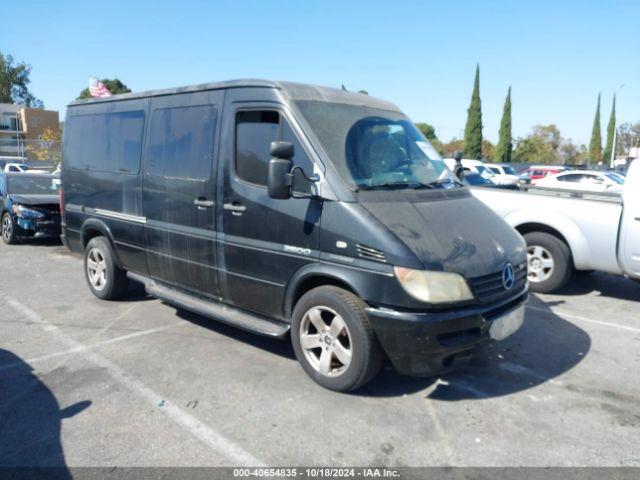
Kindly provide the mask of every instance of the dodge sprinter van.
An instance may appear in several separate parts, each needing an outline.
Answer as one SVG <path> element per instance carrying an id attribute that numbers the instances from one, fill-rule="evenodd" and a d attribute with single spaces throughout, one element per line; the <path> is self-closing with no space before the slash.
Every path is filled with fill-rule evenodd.
<path id="1" fill-rule="evenodd" d="M 294 83 L 246 80 L 129 94 L 71 103 L 66 113 L 62 174 L 63 240 L 72 251 L 84 253 L 84 272 L 90 289 L 99 299 L 112 300 L 123 294 L 130 278 L 143 283 L 148 293 L 174 305 L 266 336 L 290 337 L 296 355 L 306 373 L 323 387 L 341 391 L 354 390 L 374 378 L 387 356 L 400 373 L 430 376 L 466 363 L 474 346 L 510 336 L 521 326 L 527 292 L 525 243 L 520 235 L 474 197 L 453 176 L 435 150 L 396 105 L 363 94 Z"/>

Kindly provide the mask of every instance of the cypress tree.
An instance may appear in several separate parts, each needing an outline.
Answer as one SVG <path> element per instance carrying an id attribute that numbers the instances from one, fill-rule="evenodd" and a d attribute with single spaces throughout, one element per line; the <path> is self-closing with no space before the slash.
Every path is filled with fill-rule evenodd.
<path id="1" fill-rule="evenodd" d="M 494 161 L 502 163 L 507 163 L 511 162 L 513 145 L 512 143 L 511 110 L 511 87 L 509 87 L 507 96 L 505 101 L 499 133 L 499 138 L 494 155 Z"/>
<path id="2" fill-rule="evenodd" d="M 481 103 L 479 89 L 479 64 L 476 68 L 474 86 L 471 101 L 468 111 L 468 116 L 465 128 L 464 141 L 464 154 L 466 158 L 475 159 L 482 159 L 482 124 Z"/>
<path id="3" fill-rule="evenodd" d="M 614 146 L 613 147 L 615 133 L 616 123 L 616 116 L 615 112 L 616 104 L 616 98 L 614 93 L 612 108 L 608 125 L 607 130 L 607 140 L 605 149 L 602 158 L 604 162 L 609 163 L 613 152 Z"/>
<path id="4" fill-rule="evenodd" d="M 589 149 L 589 160 L 595 163 L 599 163 L 602 159 L 602 145 L 601 138 L 600 115 L 600 102 L 601 98 L 599 92 L 597 103 L 597 107 L 593 126 L 591 139 Z"/>

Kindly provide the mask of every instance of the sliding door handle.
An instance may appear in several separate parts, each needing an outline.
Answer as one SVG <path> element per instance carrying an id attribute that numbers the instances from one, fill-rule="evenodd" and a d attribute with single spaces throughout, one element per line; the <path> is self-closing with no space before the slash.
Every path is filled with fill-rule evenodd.
<path id="1" fill-rule="evenodd" d="M 209 208 L 213 207 L 215 203 L 212 201 L 201 197 L 194 200 L 194 205 L 200 209 Z"/>
<path id="2" fill-rule="evenodd" d="M 229 211 L 231 211 L 233 215 L 238 216 L 242 215 L 246 210 L 246 206 L 243 205 L 237 202 L 232 202 L 234 203 L 226 203 L 223 205 L 223 209 Z"/>

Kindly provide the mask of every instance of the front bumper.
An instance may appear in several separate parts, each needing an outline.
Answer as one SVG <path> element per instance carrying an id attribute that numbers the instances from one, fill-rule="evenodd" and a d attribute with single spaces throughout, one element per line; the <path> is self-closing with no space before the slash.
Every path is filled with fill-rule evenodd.
<path id="1" fill-rule="evenodd" d="M 59 219 L 46 218 L 41 220 L 39 219 L 26 219 L 18 217 L 16 223 L 18 227 L 16 233 L 18 237 L 47 238 L 58 238 L 61 234 L 61 227 Z"/>
<path id="2" fill-rule="evenodd" d="M 421 312 L 398 311 L 384 308 L 368 308 L 367 313 L 376 335 L 382 347 L 399 373 L 417 376 L 430 376 L 448 371 L 464 365 L 469 359 L 474 348 L 490 342 L 489 328 L 494 320 L 522 306 L 529 296 L 526 288 L 492 305 L 465 307 L 459 309 L 425 313 Z"/>

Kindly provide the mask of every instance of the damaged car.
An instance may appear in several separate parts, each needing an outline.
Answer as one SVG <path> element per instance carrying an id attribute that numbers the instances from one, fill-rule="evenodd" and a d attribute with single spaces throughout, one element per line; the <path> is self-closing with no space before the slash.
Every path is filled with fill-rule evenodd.
<path id="1" fill-rule="evenodd" d="M 55 182 L 56 177 L 48 174 L 14 173 L 5 173 L 0 175 L 0 211 L 1 217 L 0 224 L 2 240 L 7 244 L 13 244 L 23 238 L 58 238 L 60 234 L 60 207 L 58 187 Z"/>

